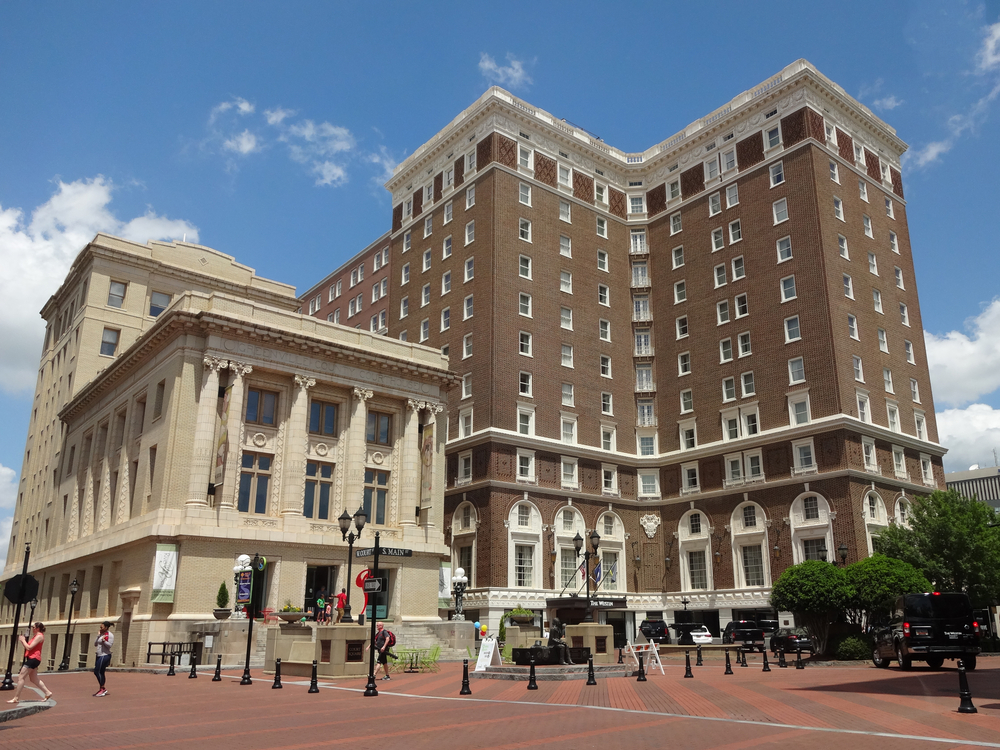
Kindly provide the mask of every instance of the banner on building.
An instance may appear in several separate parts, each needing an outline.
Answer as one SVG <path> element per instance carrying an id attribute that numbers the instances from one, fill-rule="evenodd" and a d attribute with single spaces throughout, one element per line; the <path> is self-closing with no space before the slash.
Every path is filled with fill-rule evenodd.
<path id="1" fill-rule="evenodd" d="M 432 495 L 432 483 L 434 467 L 434 424 L 430 423 L 423 426 L 421 448 L 420 504 L 422 508 L 430 506 Z"/>
<path id="2" fill-rule="evenodd" d="M 250 602 L 252 593 L 252 570 L 247 570 L 239 572 L 238 576 L 236 603 L 242 605 L 246 605 Z"/>
<path id="3" fill-rule="evenodd" d="M 178 558 L 177 544 L 157 544 L 155 554 L 153 583 L 151 603 L 173 603 L 176 581 Z"/>
<path id="4" fill-rule="evenodd" d="M 227 454 L 229 449 L 228 420 L 233 385 L 225 388 L 223 404 L 217 420 L 216 433 L 219 437 L 215 453 L 214 484 L 217 488 L 222 486 L 224 481 Z"/>
<path id="5" fill-rule="evenodd" d="M 448 609 L 451 605 L 451 591 L 450 587 L 451 579 L 451 560 L 445 561 L 441 560 L 439 570 L 439 603 L 438 605 L 440 609 Z"/>

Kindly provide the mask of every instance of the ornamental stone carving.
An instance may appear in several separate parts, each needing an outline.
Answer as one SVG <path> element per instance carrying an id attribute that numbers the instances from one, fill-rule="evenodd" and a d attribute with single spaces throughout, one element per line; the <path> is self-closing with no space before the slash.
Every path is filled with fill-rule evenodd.
<path id="1" fill-rule="evenodd" d="M 218 358 L 210 355 L 206 355 L 203 360 L 203 363 L 206 368 L 214 371 L 215 372 L 225 369 L 229 366 L 228 360 Z"/>
<path id="2" fill-rule="evenodd" d="M 655 536 L 657 528 L 660 524 L 661 520 L 659 516 L 651 514 L 647 514 L 640 518 L 640 524 L 643 528 L 648 538 L 652 539 Z"/>
<path id="3" fill-rule="evenodd" d="M 374 394 L 373 390 L 356 387 L 353 390 L 354 396 L 358 399 L 362 401 L 366 401 L 372 398 Z"/>
<path id="4" fill-rule="evenodd" d="M 228 368 L 237 378 L 244 377 L 253 372 L 253 367 L 245 363 L 236 361 L 229 361 Z"/>
<path id="5" fill-rule="evenodd" d="M 296 374 L 294 378 L 296 386 L 302 389 L 308 389 L 316 385 L 316 379 L 307 376 Z"/>

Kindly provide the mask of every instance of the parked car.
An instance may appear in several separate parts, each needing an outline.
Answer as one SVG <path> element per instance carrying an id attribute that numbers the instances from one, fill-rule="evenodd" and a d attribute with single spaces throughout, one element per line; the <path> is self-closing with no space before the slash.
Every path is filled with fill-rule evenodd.
<path id="1" fill-rule="evenodd" d="M 765 649 L 765 641 L 763 631 L 755 621 L 745 620 L 735 620 L 728 623 L 723 631 L 722 640 L 723 644 L 732 644 L 739 645 L 749 649 L 756 649 L 763 653 Z"/>
<path id="2" fill-rule="evenodd" d="M 779 626 L 778 620 L 773 620 L 763 619 L 757 621 L 759 625 L 764 633 L 766 638 L 771 636 L 778 630 Z"/>
<path id="3" fill-rule="evenodd" d="M 671 643 L 670 633 L 666 622 L 662 620 L 643 620 L 639 626 L 639 630 L 650 643 L 667 644 Z"/>
<path id="4" fill-rule="evenodd" d="M 706 626 L 702 626 L 696 629 L 691 632 L 692 639 L 696 645 L 712 644 L 713 638 L 709 630 Z"/>
<path id="5" fill-rule="evenodd" d="M 792 654 L 799 650 L 813 652 L 813 644 L 805 628 L 780 628 L 770 637 L 770 650 L 774 653 L 777 658 L 778 651 L 783 651 L 787 654 Z"/>
<path id="6" fill-rule="evenodd" d="M 933 669 L 941 668 L 945 658 L 962 660 L 967 670 L 975 670 L 980 647 L 980 625 L 974 616 L 968 595 L 964 593 L 934 593 L 910 594 L 900 597 L 886 607 L 887 614 L 873 630 L 874 645 L 872 659 L 876 667 L 886 668 L 894 657 L 900 669 L 909 670 L 914 660 L 924 661 Z"/>

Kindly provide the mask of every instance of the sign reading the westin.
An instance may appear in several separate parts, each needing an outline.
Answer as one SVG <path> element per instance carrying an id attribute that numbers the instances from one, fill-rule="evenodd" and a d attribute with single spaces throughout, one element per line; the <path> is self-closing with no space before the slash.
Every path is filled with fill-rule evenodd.
<path id="1" fill-rule="evenodd" d="M 384 547 L 380 547 L 379 551 L 380 556 L 397 557 L 412 557 L 413 553 L 411 549 Z M 356 558 L 370 557 L 374 555 L 374 548 L 364 548 L 355 550 Z"/>

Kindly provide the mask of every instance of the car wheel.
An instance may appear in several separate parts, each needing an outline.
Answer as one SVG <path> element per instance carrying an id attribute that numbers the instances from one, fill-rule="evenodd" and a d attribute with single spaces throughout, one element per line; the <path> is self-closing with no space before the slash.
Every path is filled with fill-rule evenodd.
<path id="1" fill-rule="evenodd" d="M 896 644 L 896 659 L 898 667 L 903 670 L 909 670 L 912 665 L 912 661 L 910 657 L 903 654 L 902 645 L 899 643 Z"/>
<path id="2" fill-rule="evenodd" d="M 881 655 L 878 648 L 876 646 L 873 650 L 872 659 L 874 666 L 878 668 L 888 668 L 889 664 L 889 660 Z"/>
<path id="3" fill-rule="evenodd" d="M 926 661 L 929 667 L 935 670 L 939 669 L 943 666 L 944 658 L 943 656 L 929 656 Z"/>
<path id="4" fill-rule="evenodd" d="M 977 661 L 977 657 L 974 655 L 967 655 L 969 656 L 964 656 L 962 660 L 965 667 L 966 671 L 973 671 L 976 669 Z"/>

